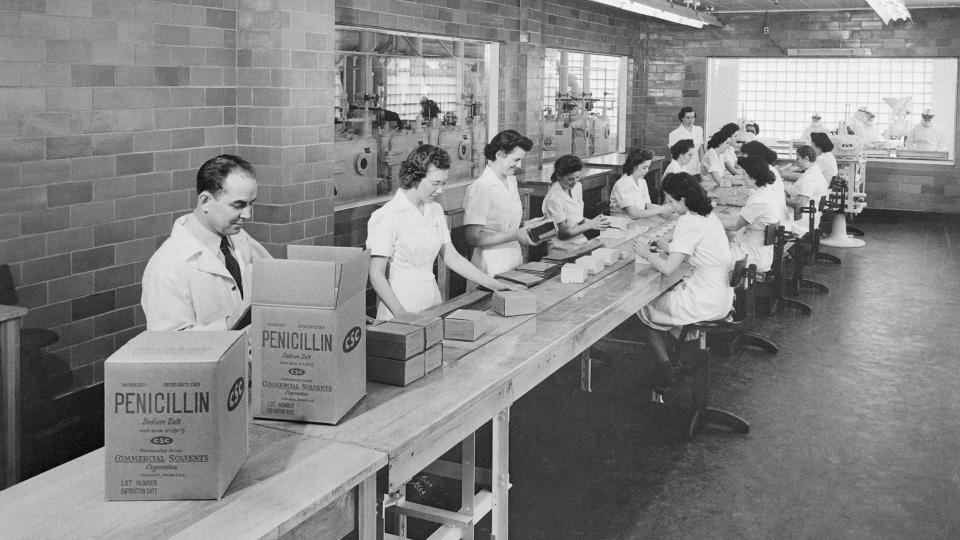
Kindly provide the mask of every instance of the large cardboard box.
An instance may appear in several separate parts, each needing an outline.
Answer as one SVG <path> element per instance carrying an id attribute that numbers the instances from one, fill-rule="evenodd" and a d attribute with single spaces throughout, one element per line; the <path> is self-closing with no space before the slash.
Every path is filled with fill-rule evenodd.
<path id="1" fill-rule="evenodd" d="M 425 351 L 424 327 L 409 325 L 391 321 L 387 321 L 376 325 L 367 327 L 367 355 L 404 360 Z"/>
<path id="2" fill-rule="evenodd" d="M 513 316 L 537 313 L 537 297 L 533 292 L 527 291 L 498 291 L 493 294 L 492 301 L 492 307 L 495 312 L 503 316 Z"/>
<path id="3" fill-rule="evenodd" d="M 443 338 L 443 323 L 440 317 L 433 315 L 428 315 L 416 313 L 404 313 L 393 318 L 391 321 L 421 327 L 424 329 L 424 349 L 428 349 L 440 342 Z"/>
<path id="4" fill-rule="evenodd" d="M 369 266 L 369 252 L 358 248 L 347 248 L 289 245 L 287 259 L 255 259 L 253 265 L 252 300 L 253 308 L 250 332 L 253 348 L 253 376 L 252 407 L 254 417 L 335 424 L 366 394 L 365 291 Z"/>
<path id="5" fill-rule="evenodd" d="M 449 314 L 444 318 L 444 338 L 448 339 L 468 341 L 474 341 L 488 330 L 489 323 L 485 311 L 461 309 Z"/>
<path id="6" fill-rule="evenodd" d="M 246 333 L 241 331 L 199 331 L 195 332 L 145 332 L 133 338 L 111 356 L 104 365 L 105 495 L 107 500 L 152 500 L 219 499 L 237 474 L 248 455 L 248 430 Z"/>

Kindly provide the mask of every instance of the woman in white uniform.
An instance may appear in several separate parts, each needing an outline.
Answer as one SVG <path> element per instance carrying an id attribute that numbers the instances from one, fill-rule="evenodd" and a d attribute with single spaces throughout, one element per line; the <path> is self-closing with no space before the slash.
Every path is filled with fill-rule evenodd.
<path id="1" fill-rule="evenodd" d="M 660 214 L 669 215 L 673 213 L 671 209 L 653 203 L 644 177 L 649 171 L 654 155 L 649 150 L 635 149 L 628 154 L 622 168 L 622 176 L 614 185 L 610 195 L 610 212 L 612 216 L 624 216 L 634 219 L 651 217 Z M 692 150 L 692 141 L 685 139 L 675 144 L 675 146 L 684 141 L 688 141 Z"/>
<path id="2" fill-rule="evenodd" d="M 775 177 L 766 161 L 756 156 L 745 156 L 738 159 L 738 164 L 747 174 L 748 184 L 756 187 L 737 216 L 732 219 L 720 219 L 727 230 L 736 231 L 731 242 L 731 251 L 733 260 L 738 260 L 746 256 L 748 264 L 755 264 L 758 272 L 766 272 L 771 268 L 773 257 L 773 245 L 764 245 L 765 226 L 781 222 L 783 216 L 782 201 L 773 185 Z"/>
<path id="3" fill-rule="evenodd" d="M 816 164 L 820 169 L 828 183 L 836 176 L 838 175 L 839 171 L 836 159 L 832 152 L 834 145 L 827 133 L 814 132 L 809 135 L 817 152 Z"/>
<path id="4" fill-rule="evenodd" d="M 727 186 L 732 185 L 724 180 L 724 174 L 726 171 L 723 156 L 726 151 L 730 146 L 731 135 L 727 131 L 720 130 L 713 134 L 707 143 L 707 149 L 701 162 L 701 175 L 703 180 L 709 184 L 714 182 L 716 186 Z"/>
<path id="5" fill-rule="evenodd" d="M 549 239 L 550 250 L 574 248 L 589 241 L 583 233 L 590 230 L 605 230 L 609 224 L 607 217 L 601 214 L 590 220 L 584 218 L 584 207 L 581 182 L 583 164 L 579 157 L 572 155 L 564 155 L 556 160 L 551 178 L 552 184 L 544 198 L 542 205 L 543 216 L 557 224 L 557 237 Z"/>
<path id="6" fill-rule="evenodd" d="M 672 160 L 664 170 L 662 176 L 664 178 L 669 175 L 687 171 L 686 170 L 687 165 L 694 159 L 697 151 L 692 140 L 688 139 L 681 139 L 670 147 Z"/>
<path id="7" fill-rule="evenodd" d="M 743 175 L 743 172 L 737 168 L 737 152 L 741 146 L 738 142 L 739 138 L 738 132 L 741 130 L 736 123 L 727 123 L 722 126 L 720 130 L 729 134 L 730 138 L 728 146 L 721 156 L 727 172 L 732 175 Z"/>
<path id="8" fill-rule="evenodd" d="M 520 167 L 523 159 L 533 145 L 530 139 L 513 130 L 499 132 L 484 149 L 486 167 L 482 174 L 467 188 L 463 204 L 464 210 L 465 239 L 468 244 L 474 247 L 472 259 L 473 264 L 490 277 L 514 269 L 523 262 L 520 243 L 531 244 L 530 239 L 521 227 L 522 209 L 515 174 Z"/>
<path id="9" fill-rule="evenodd" d="M 692 267 L 692 273 L 679 284 L 642 308 L 638 315 L 643 325 L 645 337 L 652 348 L 661 371 L 660 384 L 669 385 L 673 383 L 674 371 L 666 346 L 668 332 L 678 335 L 683 325 L 701 321 L 718 319 L 728 314 L 735 294 L 729 284 L 729 272 L 734 264 L 723 225 L 714 213 L 712 205 L 705 191 L 691 175 L 680 173 L 667 177 L 663 184 L 667 204 L 680 214 L 669 245 L 659 247 L 669 254 L 665 259 L 650 250 L 646 239 L 640 238 L 632 244 L 638 258 L 645 260 L 656 270 L 665 275 L 673 274 L 687 261 Z"/>
<path id="10" fill-rule="evenodd" d="M 386 320 L 405 312 L 416 313 L 443 302 L 433 271 L 433 264 L 438 254 L 442 255 L 444 263 L 453 271 L 492 290 L 501 290 L 518 288 L 500 282 L 488 276 L 472 265 L 453 248 L 442 206 L 435 200 L 442 194 L 443 186 L 449 174 L 450 160 L 446 151 L 433 145 L 422 145 L 414 150 L 401 165 L 399 175 L 400 188 L 391 200 L 372 214 L 368 223 L 367 248 L 371 250 L 370 281 L 380 300 L 377 312 L 377 319 Z M 389 264 L 389 280 L 386 272 Z"/>
<path id="11" fill-rule="evenodd" d="M 783 179 L 779 171 L 774 165 L 778 159 L 778 154 L 774 151 L 759 141 L 751 141 L 742 145 L 741 150 L 745 156 L 755 156 L 760 158 L 768 163 L 768 167 L 774 175 L 773 189 L 776 193 L 776 199 L 779 203 L 782 217 L 779 221 L 785 224 L 793 221 L 794 211 L 786 204 L 786 192 Z"/>

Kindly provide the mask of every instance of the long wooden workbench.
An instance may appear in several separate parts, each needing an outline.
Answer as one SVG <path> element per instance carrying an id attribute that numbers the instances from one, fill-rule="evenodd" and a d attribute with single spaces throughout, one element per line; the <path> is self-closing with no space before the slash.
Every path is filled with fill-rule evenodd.
<path id="1" fill-rule="evenodd" d="M 509 478 L 509 412 L 511 404 L 572 359 L 580 357 L 598 340 L 676 282 L 680 276 L 664 277 L 645 264 L 636 266 L 630 256 L 580 285 L 562 284 L 556 277 L 537 286 L 538 314 L 503 318 L 491 313 L 492 329 L 477 342 L 443 342 L 446 365 L 405 389 L 368 382 L 368 394 L 337 426 L 256 420 L 251 427 L 251 452 L 248 461 L 221 501 L 104 502 L 104 455 L 101 449 L 0 493 L 0 520 L 5 538 L 94 538 L 200 538 L 273 538 L 287 535 L 340 538 L 357 522 L 359 538 L 375 538 L 384 533 L 384 507 L 397 507 L 399 536 L 405 536 L 405 516 L 425 517 L 443 525 L 432 538 L 462 538 L 485 513 L 492 511 L 493 537 L 508 538 L 507 521 Z M 430 508 L 404 500 L 405 486 L 418 472 L 430 469 L 443 454 L 461 444 L 463 461 L 453 466 L 463 482 L 463 508 L 458 512 Z M 493 462 L 488 478 L 474 465 L 475 431 L 493 421 Z M 639 231 L 631 228 L 628 237 L 603 240 L 607 246 L 626 249 Z M 652 224 L 650 237 L 667 228 L 661 221 L 634 222 L 644 230 Z M 377 492 L 376 472 L 386 467 L 386 490 Z M 475 493 L 477 483 L 491 488 Z"/>

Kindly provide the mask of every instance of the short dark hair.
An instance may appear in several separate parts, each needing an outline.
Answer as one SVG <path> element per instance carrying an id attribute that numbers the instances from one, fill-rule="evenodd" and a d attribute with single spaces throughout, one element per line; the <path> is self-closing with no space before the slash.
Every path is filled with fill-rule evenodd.
<path id="1" fill-rule="evenodd" d="M 680 109 L 680 110 L 678 114 L 678 120 L 683 120 L 683 119 L 687 113 L 692 112 L 696 115 L 694 108 L 690 106 L 685 106 Z"/>
<path id="2" fill-rule="evenodd" d="M 812 132 L 810 136 L 812 143 L 822 152 L 830 152 L 835 148 L 829 136 L 825 133 L 819 132 Z"/>
<path id="3" fill-rule="evenodd" d="M 196 180 L 196 185 L 197 193 L 199 194 L 205 191 L 216 197 L 223 189 L 223 181 L 230 173 L 238 169 L 242 170 L 251 176 L 254 176 L 253 166 L 245 160 L 235 155 L 222 154 L 208 160 L 202 164 L 197 173 Z"/>
<path id="4" fill-rule="evenodd" d="M 803 157 L 807 158 L 810 162 L 815 162 L 817 158 L 817 152 L 812 146 L 808 145 L 803 145 L 797 148 L 797 154 L 798 158 Z"/>
<path id="5" fill-rule="evenodd" d="M 749 155 L 738 158 L 737 163 L 755 182 L 758 187 L 774 183 L 775 177 L 769 166 L 768 162 L 761 157 Z"/>
<path id="6" fill-rule="evenodd" d="M 759 124 L 754 121 L 750 121 L 752 122 L 747 122 L 744 127 L 745 130 L 751 126 L 755 127 L 755 135 L 759 135 L 760 131 Z"/>
<path id="7" fill-rule="evenodd" d="M 692 139 L 681 139 L 675 143 L 670 147 L 670 151 L 671 155 L 674 160 L 678 160 L 680 156 L 684 155 L 690 150 L 694 148 L 694 143 Z"/>
<path id="8" fill-rule="evenodd" d="M 574 173 L 583 169 L 583 164 L 580 158 L 575 155 L 568 154 L 560 157 L 554 162 L 554 169 L 550 178 L 552 182 L 556 182 L 561 178 L 570 174 Z"/>
<path id="9" fill-rule="evenodd" d="M 653 159 L 653 154 L 651 151 L 644 149 L 633 149 L 627 156 L 621 170 L 622 175 L 632 175 L 638 166 L 645 162 Z M 692 142 L 689 139 L 684 139 Z"/>
<path id="10" fill-rule="evenodd" d="M 758 141 L 749 141 L 741 146 L 741 152 L 747 155 L 760 157 L 769 163 L 775 163 L 778 158 L 778 154 L 764 144 Z"/>
<path id="11" fill-rule="evenodd" d="M 708 216 L 713 210 L 712 204 L 705 190 L 693 176 L 684 172 L 667 175 L 663 180 L 662 185 L 663 191 L 668 194 L 674 199 L 678 201 L 683 199 L 687 209 L 696 213 L 702 216 Z"/>
<path id="12" fill-rule="evenodd" d="M 484 155 L 487 160 L 492 161 L 496 160 L 496 152 L 501 151 L 508 154 L 518 147 L 529 153 L 533 146 L 532 140 L 514 130 L 504 130 L 495 135 L 491 141 L 484 148 Z"/>
<path id="13" fill-rule="evenodd" d="M 438 169 L 445 170 L 450 168 L 450 157 L 446 150 L 430 144 L 424 144 L 414 149 L 401 164 L 399 172 L 399 186 L 404 189 L 408 189 L 417 186 L 426 175 L 431 164 Z"/>
<path id="14" fill-rule="evenodd" d="M 721 129 L 713 134 L 708 141 L 707 146 L 708 149 L 713 148 L 718 148 L 722 143 L 730 138 L 733 135 Z"/>
<path id="15" fill-rule="evenodd" d="M 740 128 L 738 124 L 732 122 L 723 125 L 719 131 L 725 132 L 732 137 Z"/>

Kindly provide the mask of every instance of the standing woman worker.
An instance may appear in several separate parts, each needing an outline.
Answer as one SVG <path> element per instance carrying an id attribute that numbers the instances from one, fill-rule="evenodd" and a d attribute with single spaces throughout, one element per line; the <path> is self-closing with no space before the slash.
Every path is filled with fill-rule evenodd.
<path id="1" fill-rule="evenodd" d="M 433 264 L 439 252 L 442 256 L 445 264 L 454 272 L 494 290 L 512 288 L 482 273 L 458 253 L 452 244 L 449 231 L 441 205 L 434 201 L 442 194 L 443 186 L 449 174 L 450 160 L 446 151 L 432 145 L 422 145 L 413 151 L 401 165 L 399 175 L 400 188 L 390 201 L 371 215 L 368 224 L 367 248 L 371 250 L 370 281 L 380 300 L 377 312 L 377 319 L 388 319 L 405 312 L 420 312 L 443 301 L 433 273 Z M 389 281 L 386 276 L 389 262 Z"/>
<path id="2" fill-rule="evenodd" d="M 555 222 L 558 229 L 557 238 L 550 238 L 550 249 L 569 249 L 588 242 L 583 233 L 589 230 L 605 230 L 609 224 L 607 217 L 602 214 L 590 220 L 584 219 L 584 208 L 581 179 L 583 164 L 579 157 L 572 155 L 564 155 L 556 160 L 551 178 L 552 184 L 545 196 L 542 205 L 543 216 Z"/>
<path id="3" fill-rule="evenodd" d="M 530 244 L 529 238 L 520 227 L 522 219 L 522 208 L 515 176 L 526 154 L 534 145 L 530 139 L 513 130 L 499 132 L 484 149 L 486 169 L 467 189 L 463 203 L 465 212 L 464 219 L 466 243 L 474 247 L 472 259 L 473 264 L 489 276 L 512 270 L 523 263 L 520 242 Z"/>
<path id="4" fill-rule="evenodd" d="M 610 213 L 614 216 L 624 216 L 634 219 L 650 217 L 660 214 L 672 214 L 672 210 L 653 203 L 644 177 L 649 170 L 653 159 L 653 154 L 648 150 L 635 149 L 628 154 L 622 168 L 622 177 L 615 183 L 610 195 Z M 692 149 L 692 140 L 684 139 L 674 145 L 685 143 Z"/>
<path id="5" fill-rule="evenodd" d="M 665 275 L 673 274 L 687 261 L 692 267 L 692 274 L 676 286 L 642 308 L 638 315 L 644 326 L 644 334 L 652 348 L 661 371 L 661 384 L 671 384 L 674 377 L 674 369 L 667 352 L 666 341 L 668 331 L 678 335 L 683 325 L 720 318 L 729 313 L 735 296 L 727 275 L 734 264 L 723 225 L 715 214 L 707 194 L 694 177 L 681 173 L 670 175 L 664 180 L 663 187 L 667 204 L 680 214 L 674 229 L 673 237 L 666 249 L 669 256 L 665 259 L 651 252 L 646 239 L 640 238 L 633 243 L 633 248 L 639 257 L 651 264 L 654 269 Z"/>

